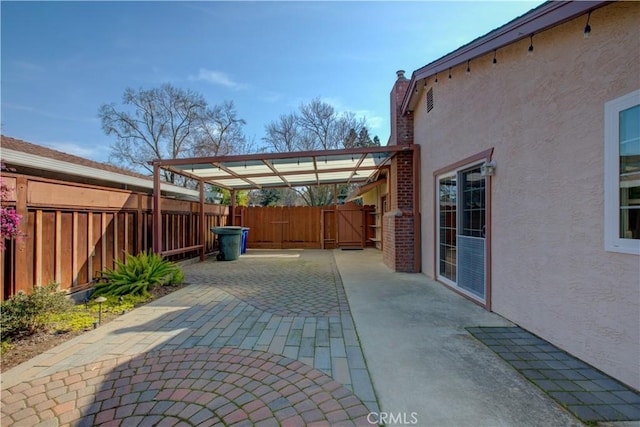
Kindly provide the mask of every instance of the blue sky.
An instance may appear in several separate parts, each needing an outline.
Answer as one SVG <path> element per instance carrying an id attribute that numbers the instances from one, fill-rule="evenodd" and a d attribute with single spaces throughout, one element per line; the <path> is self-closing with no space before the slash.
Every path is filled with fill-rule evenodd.
<path id="1" fill-rule="evenodd" d="M 232 100 L 240 117 L 246 120 L 245 134 L 260 145 L 265 125 L 317 97 L 333 105 L 337 111 L 352 111 L 367 118 L 371 135 L 378 135 L 385 145 L 389 136 L 389 94 L 399 68 L 412 72 L 537 6 L 541 1 L 405 2 L 269 2 L 23 2 L 1 1 L 1 118 L 2 134 L 99 161 L 107 161 L 114 137 L 105 135 L 97 115 L 100 105 L 120 101 L 126 87 L 149 89 L 167 83 L 203 94 L 211 106 Z"/>

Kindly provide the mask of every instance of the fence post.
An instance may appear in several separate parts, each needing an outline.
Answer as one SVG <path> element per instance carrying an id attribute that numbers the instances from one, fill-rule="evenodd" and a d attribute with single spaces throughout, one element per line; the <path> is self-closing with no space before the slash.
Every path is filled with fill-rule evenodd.
<path id="1" fill-rule="evenodd" d="M 29 284 L 26 280 L 33 275 L 29 274 L 30 264 L 28 258 L 27 243 L 26 239 L 29 232 L 27 199 L 28 181 L 25 176 L 18 176 L 16 180 L 16 213 L 21 215 L 20 230 L 19 236 L 15 242 L 15 267 L 14 278 L 15 288 L 13 291 L 14 294 L 21 290 L 27 292 L 31 290 L 33 283 Z"/>
<path id="2" fill-rule="evenodd" d="M 143 214 L 143 197 L 147 197 L 141 194 L 137 194 L 137 205 L 135 226 L 136 230 L 136 247 L 135 252 L 139 253 L 145 250 L 143 240 L 144 231 L 146 228 L 144 223 Z"/>
<path id="3" fill-rule="evenodd" d="M 204 182 L 200 179 L 199 186 L 199 242 L 197 242 L 203 246 L 200 250 L 200 262 L 205 260 L 206 247 L 205 236 L 205 215 L 204 192 Z"/>

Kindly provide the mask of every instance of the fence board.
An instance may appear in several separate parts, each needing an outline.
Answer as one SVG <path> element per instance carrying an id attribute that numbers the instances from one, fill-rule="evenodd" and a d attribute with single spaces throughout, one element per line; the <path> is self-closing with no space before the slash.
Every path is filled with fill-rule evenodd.
<path id="1" fill-rule="evenodd" d="M 56 213 L 49 211 L 47 212 L 42 212 L 42 251 L 40 254 L 42 260 L 41 267 L 42 265 L 41 279 L 40 283 L 45 284 L 56 280 L 55 272 L 56 262 L 55 252 L 56 238 Z"/>
<path id="2" fill-rule="evenodd" d="M 77 271 L 75 279 L 76 286 L 88 283 L 90 280 L 90 276 L 88 271 L 89 267 L 88 264 L 89 258 L 87 250 L 88 242 L 88 213 L 84 212 L 77 213 L 77 224 L 76 228 L 78 232 L 74 247 L 76 254 Z"/>
<path id="3" fill-rule="evenodd" d="M 66 284 L 65 289 L 70 289 L 73 283 L 73 265 L 72 261 L 73 249 L 72 245 L 73 245 L 72 239 L 73 233 L 73 212 L 61 212 L 61 233 L 58 237 L 61 242 L 61 284 Z M 39 283 L 32 283 L 36 285 L 42 285 Z"/>
<path id="4" fill-rule="evenodd" d="M 91 243 L 92 251 L 93 251 L 92 264 L 90 268 L 90 279 L 93 279 L 95 273 L 103 268 L 103 256 L 102 233 L 102 228 L 103 214 L 99 213 L 93 215 L 93 230 Z"/>

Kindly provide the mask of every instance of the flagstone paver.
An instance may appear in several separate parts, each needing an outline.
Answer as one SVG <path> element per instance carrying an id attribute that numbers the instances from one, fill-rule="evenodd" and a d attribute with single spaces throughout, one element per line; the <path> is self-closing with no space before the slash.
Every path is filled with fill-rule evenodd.
<path id="1" fill-rule="evenodd" d="M 257 251 L 255 258 L 249 254 L 231 262 L 208 261 L 186 266 L 185 271 L 189 286 L 123 316 L 4 373 L 2 379 L 2 425 L 292 425 L 369 425 L 365 415 L 379 410 L 339 275 L 330 251 Z"/>

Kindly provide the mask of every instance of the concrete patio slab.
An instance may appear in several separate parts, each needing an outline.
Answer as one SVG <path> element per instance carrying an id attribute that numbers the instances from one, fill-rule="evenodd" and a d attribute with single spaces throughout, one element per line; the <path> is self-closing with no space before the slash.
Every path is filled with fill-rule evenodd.
<path id="1" fill-rule="evenodd" d="M 343 281 L 358 334 L 363 345 L 364 354 L 387 425 L 401 425 L 407 421 L 416 420 L 416 426 L 487 426 L 578 426 L 583 424 L 547 396 L 471 335 L 465 328 L 472 326 L 513 326 L 510 322 L 485 310 L 420 274 L 394 273 L 384 266 L 380 252 L 372 250 L 356 251 L 335 251 L 336 262 Z"/>

